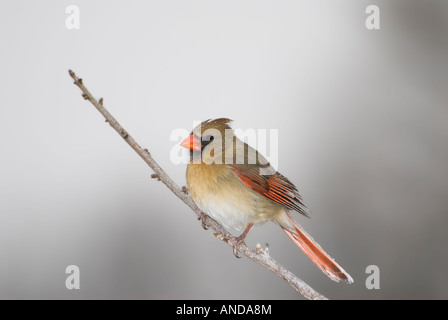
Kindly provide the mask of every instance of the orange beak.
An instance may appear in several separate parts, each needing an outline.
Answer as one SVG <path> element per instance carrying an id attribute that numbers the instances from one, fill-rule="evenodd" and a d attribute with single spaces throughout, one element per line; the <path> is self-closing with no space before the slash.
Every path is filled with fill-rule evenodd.
<path id="1" fill-rule="evenodd" d="M 181 144 L 181 146 L 190 150 L 199 151 L 201 151 L 202 145 L 201 147 L 201 142 L 195 137 L 192 135 L 190 135 L 190 136 L 183 140 Z"/>

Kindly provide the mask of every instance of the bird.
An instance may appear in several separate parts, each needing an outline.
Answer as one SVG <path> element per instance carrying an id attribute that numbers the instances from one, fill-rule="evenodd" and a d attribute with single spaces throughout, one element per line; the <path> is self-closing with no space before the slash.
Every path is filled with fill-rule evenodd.
<path id="1" fill-rule="evenodd" d="M 243 242 L 252 226 L 262 224 L 269 221 L 276 223 L 288 236 L 310 259 L 317 266 L 331 279 L 337 282 L 353 283 L 353 279 L 340 265 L 335 262 L 291 216 L 291 211 L 295 211 L 309 218 L 309 210 L 304 204 L 297 188 L 290 180 L 275 170 L 262 154 L 238 138 L 230 125 L 232 120 L 225 118 L 205 120 L 194 128 L 188 137 L 181 142 L 181 146 L 189 150 L 190 159 L 186 171 L 186 180 L 188 193 L 201 212 L 211 217 L 221 224 L 226 230 L 233 233 L 242 232 L 236 239 L 236 243 Z M 237 256 L 236 245 L 233 252 Z"/>

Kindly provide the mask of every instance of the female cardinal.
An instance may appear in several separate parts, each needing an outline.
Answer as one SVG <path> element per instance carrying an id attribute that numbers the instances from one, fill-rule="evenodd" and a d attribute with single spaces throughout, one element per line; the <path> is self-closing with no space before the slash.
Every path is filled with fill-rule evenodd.
<path id="1" fill-rule="evenodd" d="M 187 168 L 186 177 L 188 190 L 193 200 L 200 210 L 215 219 L 227 230 L 243 232 L 237 239 L 242 242 L 250 229 L 255 224 L 260 224 L 270 220 L 278 224 L 292 240 L 328 277 L 337 282 L 341 280 L 350 284 L 354 280 L 327 254 L 320 247 L 289 214 L 289 210 L 294 210 L 308 217 L 307 210 L 297 189 L 287 178 L 274 170 L 262 155 L 245 143 L 237 138 L 229 125 L 232 120 L 225 118 L 206 120 L 196 127 L 180 145 L 190 150 L 190 162 Z M 234 253 L 237 253 L 234 246 Z"/>

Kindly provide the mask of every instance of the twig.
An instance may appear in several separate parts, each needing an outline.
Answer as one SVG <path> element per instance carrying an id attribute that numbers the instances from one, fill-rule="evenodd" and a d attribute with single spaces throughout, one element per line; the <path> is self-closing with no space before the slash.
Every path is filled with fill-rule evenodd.
<path id="1" fill-rule="evenodd" d="M 185 189 L 179 187 L 154 160 L 148 150 L 142 148 L 108 111 L 103 105 L 103 98 L 96 100 L 83 83 L 82 79 L 77 77 L 73 71 L 69 69 L 69 74 L 74 80 L 74 84 L 81 89 L 83 98 L 90 101 L 110 125 L 131 147 L 146 163 L 154 172 L 151 177 L 159 180 L 165 184 L 173 193 L 193 210 L 198 216 L 202 220 L 203 226 L 211 227 L 214 231 L 216 237 L 231 246 L 236 246 L 237 251 L 263 266 L 277 275 L 288 283 L 297 291 L 306 298 L 316 300 L 325 300 L 327 299 L 304 282 L 292 273 L 279 264 L 269 255 L 250 250 L 244 242 L 238 243 L 220 224 L 210 217 L 201 212 L 188 194 Z"/>

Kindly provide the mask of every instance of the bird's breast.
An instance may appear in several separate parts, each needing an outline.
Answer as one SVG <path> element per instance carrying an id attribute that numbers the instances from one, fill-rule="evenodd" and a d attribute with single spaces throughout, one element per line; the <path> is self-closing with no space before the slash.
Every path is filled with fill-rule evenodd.
<path id="1" fill-rule="evenodd" d="M 187 184 L 188 190 L 193 200 L 199 209 L 216 220 L 228 231 L 233 234 L 239 234 L 244 231 L 249 223 L 261 223 L 271 219 L 279 208 L 268 200 L 263 197 L 246 186 L 242 182 L 227 165 L 221 165 L 213 164 L 209 165 L 201 164 L 190 164 L 187 168 Z"/>

